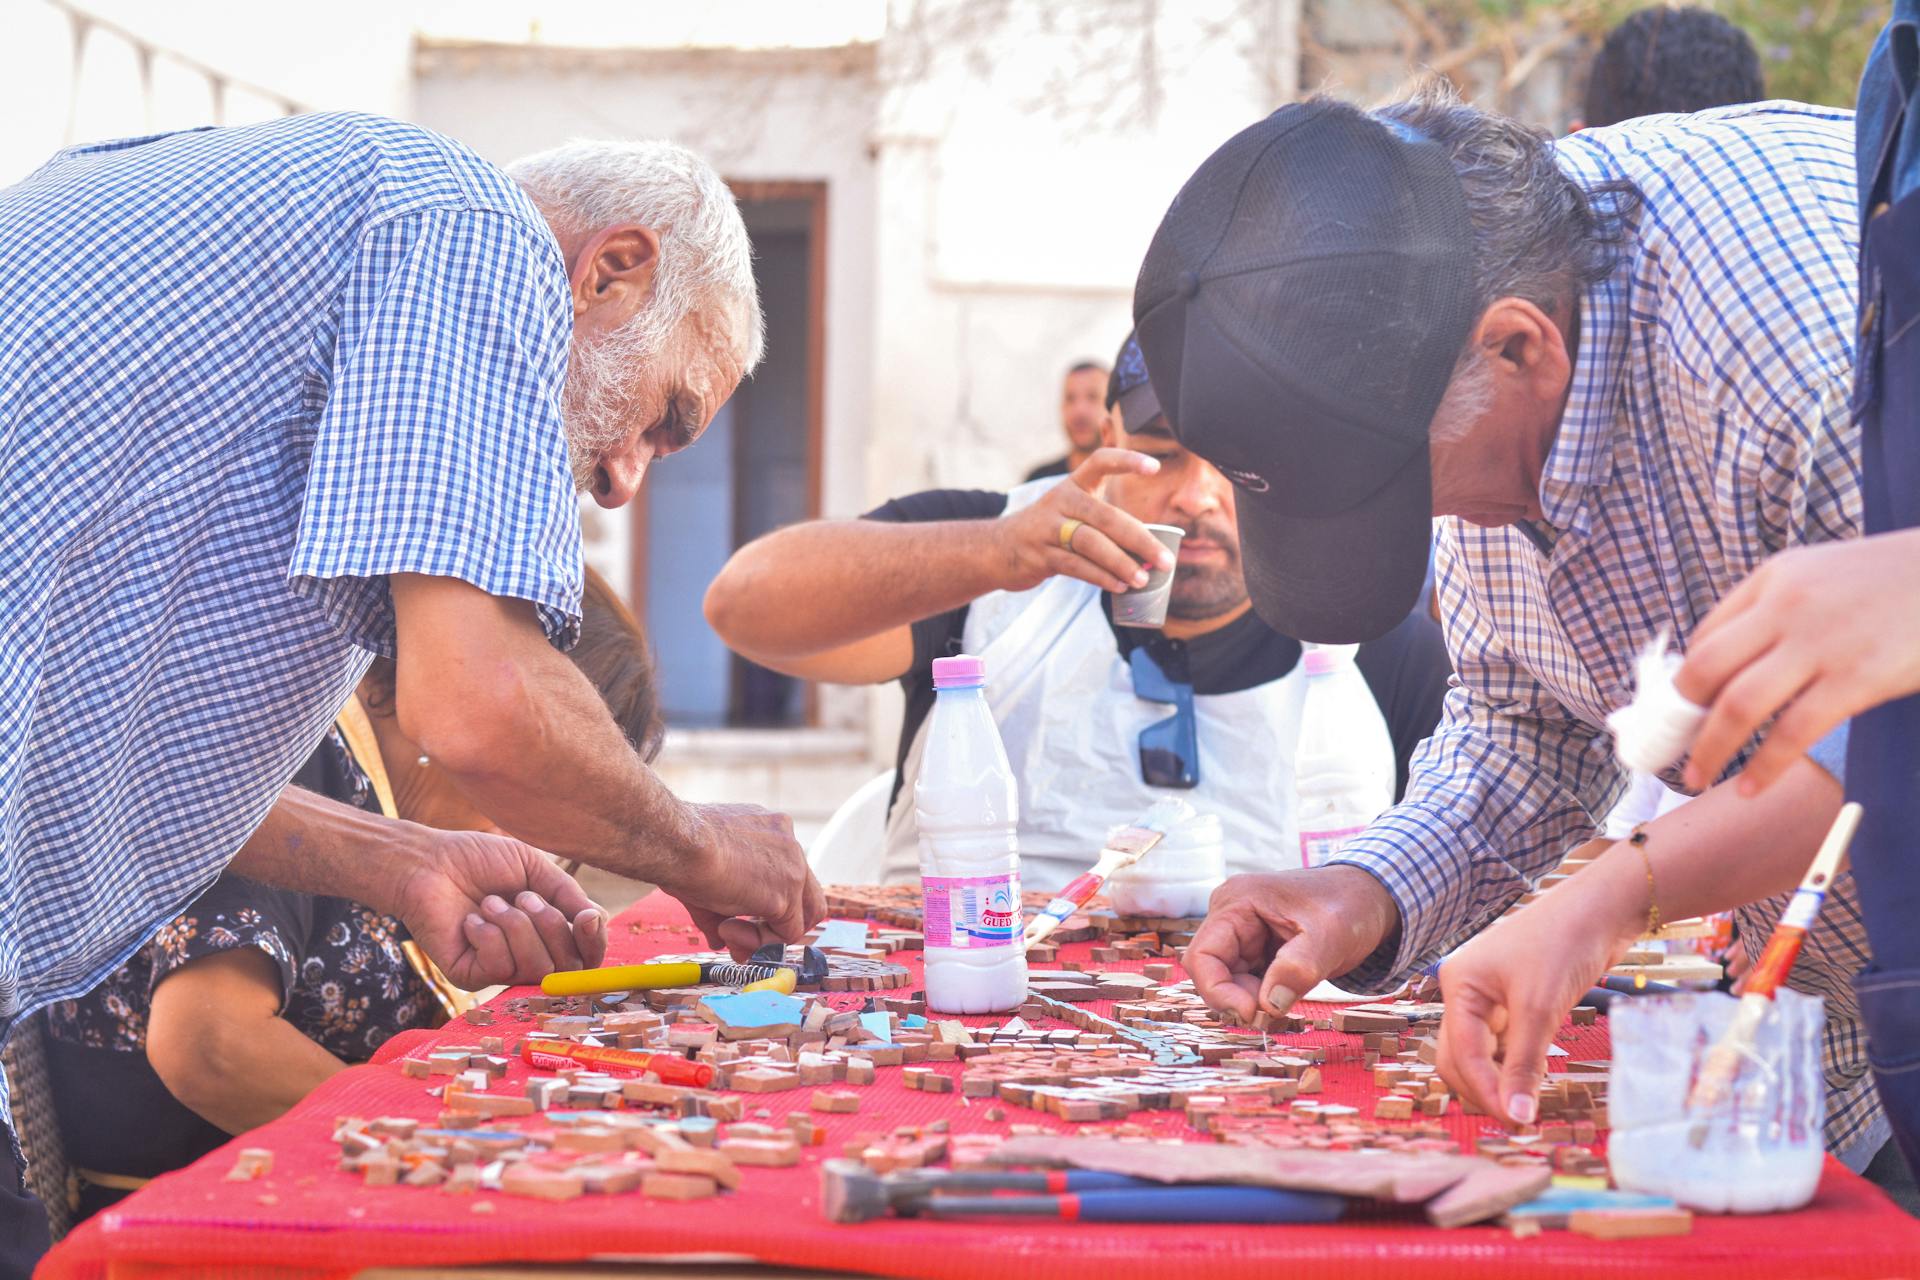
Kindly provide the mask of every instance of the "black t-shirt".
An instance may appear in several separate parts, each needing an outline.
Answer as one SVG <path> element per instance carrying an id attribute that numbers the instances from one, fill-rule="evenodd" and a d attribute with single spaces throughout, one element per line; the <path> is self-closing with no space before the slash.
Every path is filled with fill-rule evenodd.
<path id="1" fill-rule="evenodd" d="M 1039 465 L 1032 469 L 1025 477 L 1026 482 L 1058 476 L 1066 476 L 1069 472 L 1070 455 L 1064 455 L 1060 458 Z M 958 518 L 956 517 L 935 517 L 939 518 Z"/>
<path id="2" fill-rule="evenodd" d="M 1396 765 L 1396 796 L 1404 793 L 1412 754 L 1438 723 L 1451 669 L 1439 626 L 1422 610 L 1411 614 L 1383 638 L 1360 645 L 1355 661 L 1380 707 L 1394 745 Z M 1299 663 L 1301 642 L 1276 632 L 1250 611 L 1223 628 L 1185 642 L 1171 639 L 1158 631 L 1111 626 L 1121 655 L 1144 643 L 1164 670 L 1170 653 L 1183 649 L 1196 694 L 1217 695 L 1241 691 L 1285 677 Z M 900 680 L 907 700 L 897 757 L 894 798 L 898 798 L 907 750 L 935 700 L 930 671 L 933 659 L 960 653 L 969 609 L 968 605 L 913 623 L 913 664 Z M 1005 511 L 1006 494 L 976 490 L 933 490 L 894 499 L 868 513 L 867 518 L 900 523 L 997 518 Z M 1108 597 L 1102 592 L 1102 606 L 1112 623 Z"/>
<path id="3" fill-rule="evenodd" d="M 280 889 L 228 871 L 124 965 L 86 996 L 49 1007 L 47 1044 L 56 1110 L 70 1161 L 82 1169 L 145 1178 L 182 1167 L 228 1141 L 228 1135 L 175 1099 L 147 1060 L 146 1036 L 153 992 L 175 971 L 202 957 L 237 948 L 258 949 L 273 962 L 284 998 L 281 1016 L 331 1053 L 347 1062 L 363 1062 L 396 1031 L 436 1023 L 440 1008 L 430 988 L 410 967 L 400 946 L 408 936 L 400 922 L 353 901 Z M 337 731 L 331 731 L 292 782 L 346 804 L 378 812 L 372 786 Z M 82 1207 L 90 1212 L 119 1197 L 91 1187 Z"/>

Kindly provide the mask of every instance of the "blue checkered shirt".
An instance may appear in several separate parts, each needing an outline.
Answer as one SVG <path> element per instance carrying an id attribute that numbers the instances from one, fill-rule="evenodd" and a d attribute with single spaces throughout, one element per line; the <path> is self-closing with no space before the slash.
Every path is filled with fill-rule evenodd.
<path id="1" fill-rule="evenodd" d="M 1403 924 L 1396 954 L 1384 948 L 1351 981 L 1376 984 L 1435 959 L 1490 922 L 1595 829 L 1626 788 L 1603 719 L 1630 695 L 1632 660 L 1661 626 L 1672 625 L 1682 645 L 1714 604 L 1766 557 L 1790 546 L 1856 536 L 1862 523 L 1857 433 L 1846 409 L 1854 346 L 1856 229 L 1852 115 L 1846 112 L 1774 102 L 1580 133 L 1556 144 L 1562 168 L 1585 187 L 1624 180 L 1642 196 L 1630 243 L 1610 276 L 1584 293 L 1571 391 L 1540 485 L 1544 522 L 1487 530 L 1450 517 L 1441 526 L 1437 561 L 1444 623 L 1457 674 L 1439 727 L 1414 760 L 1407 796 L 1335 858 L 1373 873 L 1397 900 Z M 1838 883 L 1791 983 L 1827 1000 L 1828 1144 L 1847 1155 L 1870 1156 L 1887 1135 L 1871 1083 L 1850 977 L 1868 957 L 1851 878 Z M 1742 932 L 1752 947 L 1768 936 L 1785 898 L 1742 909 Z"/>
<path id="2" fill-rule="evenodd" d="M 543 219 L 507 177 L 457 144 L 412 125 L 338 113 L 73 148 L 0 195 L 0 944 L 0 1024 L 93 987 L 218 876 L 322 735 L 374 653 L 394 652 L 389 573 L 459 577 L 494 595 L 532 601 L 556 643 L 572 643 L 582 579 L 578 514 L 560 411 L 572 313 L 563 259 Z"/>

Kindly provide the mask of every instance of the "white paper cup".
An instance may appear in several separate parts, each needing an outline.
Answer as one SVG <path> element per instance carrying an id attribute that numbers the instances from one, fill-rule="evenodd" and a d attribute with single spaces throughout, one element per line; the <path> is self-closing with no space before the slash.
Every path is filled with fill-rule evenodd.
<path id="1" fill-rule="evenodd" d="M 1166 620 L 1174 571 L 1149 568 L 1149 578 L 1146 586 L 1119 593 L 1111 593 L 1113 621 L 1118 625 L 1141 628 L 1160 628 Z M 1148 523 L 1147 528 L 1176 559 L 1185 532 L 1179 527 Z"/>

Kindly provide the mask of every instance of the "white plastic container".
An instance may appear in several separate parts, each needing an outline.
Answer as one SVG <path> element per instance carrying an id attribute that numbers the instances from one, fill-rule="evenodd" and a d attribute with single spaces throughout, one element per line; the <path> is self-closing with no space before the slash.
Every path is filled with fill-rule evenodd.
<path id="1" fill-rule="evenodd" d="M 1216 814 L 1198 814 L 1167 833 L 1156 847 L 1138 862 L 1113 874 L 1104 891 L 1115 911 L 1123 915 L 1172 918 L 1195 918 L 1205 916 L 1211 894 L 1225 879 L 1224 827 Z"/>
<path id="2" fill-rule="evenodd" d="M 1354 664 L 1356 645 L 1308 646 L 1302 661 L 1307 680 L 1296 758 L 1296 815 L 1302 867 L 1321 866 L 1350 837 L 1361 832 L 1394 801 L 1395 766 L 1392 742 L 1365 680 Z"/>
<path id="3" fill-rule="evenodd" d="M 958 1015 L 1013 1010 L 1025 1001 L 1027 982 L 1017 845 L 1018 787 L 984 694 L 985 664 L 976 656 L 936 659 L 932 668 L 937 700 L 929 719 L 924 754 L 914 793 L 923 884 L 926 994 L 930 1010 Z"/>
<path id="4" fill-rule="evenodd" d="M 1609 1010 L 1613 1055 L 1609 1076 L 1609 1167 L 1621 1189 L 1669 1196 L 1695 1210 L 1717 1213 L 1769 1213 L 1799 1208 L 1815 1195 L 1825 1157 L 1823 1133 L 1827 1089 L 1820 1059 L 1825 1007 L 1821 998 L 1782 987 L 1760 1026 L 1751 1055 L 1742 1065 L 1726 1101 L 1704 1116 L 1687 1111 L 1687 1099 L 1704 1058 L 1732 1021 L 1739 1002 L 1725 993 L 1617 999 Z M 1704 1126 L 1701 1145 L 1692 1142 L 1695 1126 Z"/>

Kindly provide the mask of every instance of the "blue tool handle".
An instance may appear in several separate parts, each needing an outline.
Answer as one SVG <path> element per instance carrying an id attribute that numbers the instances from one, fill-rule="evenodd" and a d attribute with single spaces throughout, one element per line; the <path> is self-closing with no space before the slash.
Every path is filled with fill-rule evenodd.
<path id="1" fill-rule="evenodd" d="M 1099 1189 L 1059 1196 L 934 1196 L 915 1206 L 915 1212 L 938 1217 L 989 1215 L 1053 1217 L 1069 1221 L 1121 1223 L 1324 1223 L 1336 1220 L 1344 1210 L 1345 1200 L 1338 1195 L 1260 1187 L 1205 1185 L 1159 1185 L 1121 1189 Z"/>
<path id="2" fill-rule="evenodd" d="M 1666 995 L 1679 993 L 1682 988 L 1669 984 L 1649 981 L 1642 983 L 1634 979 L 1608 975 L 1603 977 L 1597 985 L 1600 989 L 1619 994 L 1630 995 Z"/>
<path id="3" fill-rule="evenodd" d="M 1070 1197 L 1078 1202 L 1078 1217 L 1083 1221 L 1107 1222 L 1230 1223 L 1326 1223 L 1339 1219 L 1346 1205 L 1343 1196 L 1263 1187 L 1182 1185 L 1147 1189 L 1089 1191 Z"/>
<path id="4" fill-rule="evenodd" d="M 1070 1170 L 1065 1173 L 1067 1191 L 1075 1193 L 1097 1190 L 1111 1190 L 1161 1187 L 1167 1184 L 1123 1174 L 1088 1170 Z"/>

